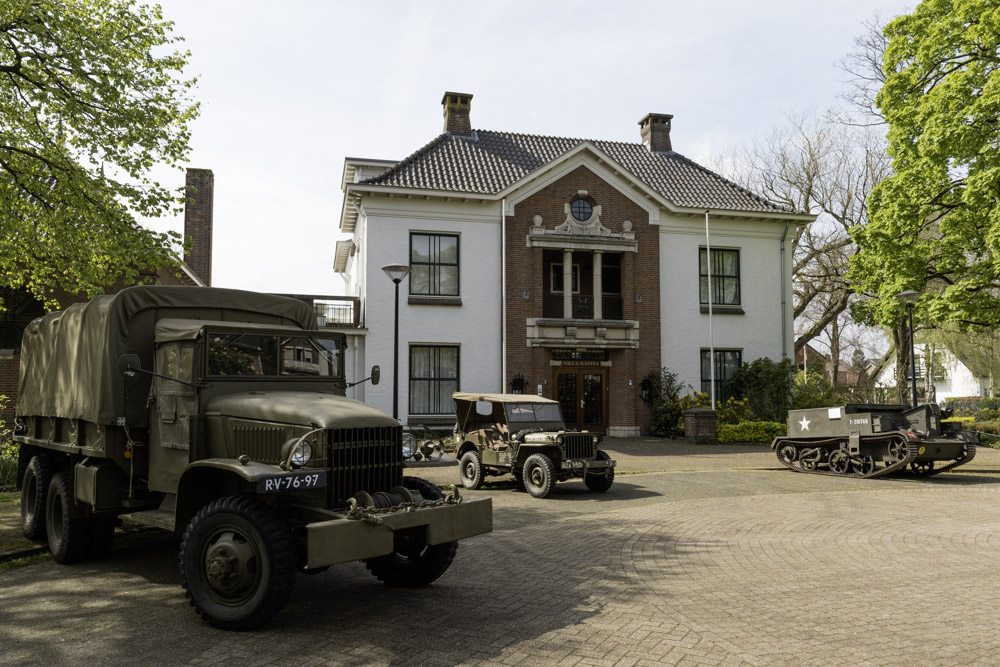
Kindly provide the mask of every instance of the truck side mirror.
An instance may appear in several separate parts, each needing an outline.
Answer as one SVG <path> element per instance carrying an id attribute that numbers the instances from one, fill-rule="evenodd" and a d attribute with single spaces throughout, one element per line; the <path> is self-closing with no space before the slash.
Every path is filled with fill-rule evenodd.
<path id="1" fill-rule="evenodd" d="M 118 369 L 119 373 L 123 379 L 130 380 L 135 378 L 138 370 L 141 370 L 141 363 L 138 355 L 132 354 L 121 355 L 118 361 Z"/>
<path id="2" fill-rule="evenodd" d="M 374 365 L 371 370 L 370 376 L 372 385 L 378 385 L 380 380 L 380 368 L 378 365 Z"/>

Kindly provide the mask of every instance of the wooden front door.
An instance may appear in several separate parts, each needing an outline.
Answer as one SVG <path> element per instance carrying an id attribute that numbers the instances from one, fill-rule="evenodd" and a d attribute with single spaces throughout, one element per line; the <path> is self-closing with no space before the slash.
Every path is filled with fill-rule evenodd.
<path id="1" fill-rule="evenodd" d="M 554 398 L 560 402 L 563 416 L 567 428 L 602 433 L 606 433 L 608 420 L 607 409 L 607 368 L 584 368 L 560 367 L 555 370 L 553 385 L 555 389 Z"/>

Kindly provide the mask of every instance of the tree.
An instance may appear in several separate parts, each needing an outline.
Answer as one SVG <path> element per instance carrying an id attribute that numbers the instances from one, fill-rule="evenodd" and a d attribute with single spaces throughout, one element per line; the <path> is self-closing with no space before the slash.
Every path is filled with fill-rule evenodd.
<path id="1" fill-rule="evenodd" d="M 885 28 L 884 84 L 875 101 L 889 125 L 888 140 L 894 174 L 875 188 L 869 200 L 870 224 L 853 232 L 861 251 L 851 260 L 849 278 L 872 298 L 857 309 L 868 322 L 890 324 L 899 321 L 900 308 L 894 296 L 906 290 L 923 291 L 915 316 L 935 322 L 990 326 L 1000 323 L 1000 188 L 1000 7 L 995 0 L 925 0 L 910 14 L 895 19 Z"/>
<path id="2" fill-rule="evenodd" d="M 197 116 L 199 106 L 188 98 L 196 80 L 180 78 L 190 53 L 167 49 L 180 39 L 171 36 L 172 23 L 163 20 L 160 6 L 139 4 L 134 0 L 0 0 L 0 287 L 24 289 L 52 305 L 54 289 L 93 295 L 120 277 L 133 282 L 143 274 L 179 263 L 170 248 L 178 235 L 154 233 L 138 224 L 138 216 L 155 217 L 180 210 L 180 194 L 153 181 L 149 170 L 159 163 L 179 168 L 189 154 L 189 122 Z"/>

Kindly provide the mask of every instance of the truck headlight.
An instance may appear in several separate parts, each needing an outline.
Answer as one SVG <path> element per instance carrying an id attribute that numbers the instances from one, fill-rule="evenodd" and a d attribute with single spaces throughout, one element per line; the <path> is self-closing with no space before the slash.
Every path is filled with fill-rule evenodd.
<path id="1" fill-rule="evenodd" d="M 562 437 L 561 435 L 556 437 L 556 444 L 561 445 L 563 444 L 563 435 Z"/>
<path id="2" fill-rule="evenodd" d="M 291 467 L 296 468 L 306 465 L 312 457 L 312 445 L 300 437 L 291 439 L 284 444 L 282 448 L 281 458 L 283 462 L 287 462 Z"/>
<path id="3" fill-rule="evenodd" d="M 595 446 L 601 442 L 601 437 L 598 435 L 594 435 L 592 439 Z"/>

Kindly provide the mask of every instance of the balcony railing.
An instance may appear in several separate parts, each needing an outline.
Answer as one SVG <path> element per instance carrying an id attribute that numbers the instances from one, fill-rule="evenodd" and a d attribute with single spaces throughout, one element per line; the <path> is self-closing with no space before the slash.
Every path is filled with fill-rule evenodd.
<path id="1" fill-rule="evenodd" d="M 319 328 L 330 327 L 360 327 L 360 301 L 356 298 L 346 297 L 341 300 L 330 300 L 323 302 L 317 302 L 313 303 L 317 317 L 317 324 Z"/>
<path id="2" fill-rule="evenodd" d="M 624 320 L 623 299 L 620 295 L 603 295 L 602 300 L 602 319 L 611 320 Z M 594 319 L 594 298 L 589 295 L 573 295 L 572 300 L 572 319 Z M 562 294 L 544 294 L 543 299 L 543 310 L 542 317 L 547 318 L 564 318 L 564 300 Z"/>

